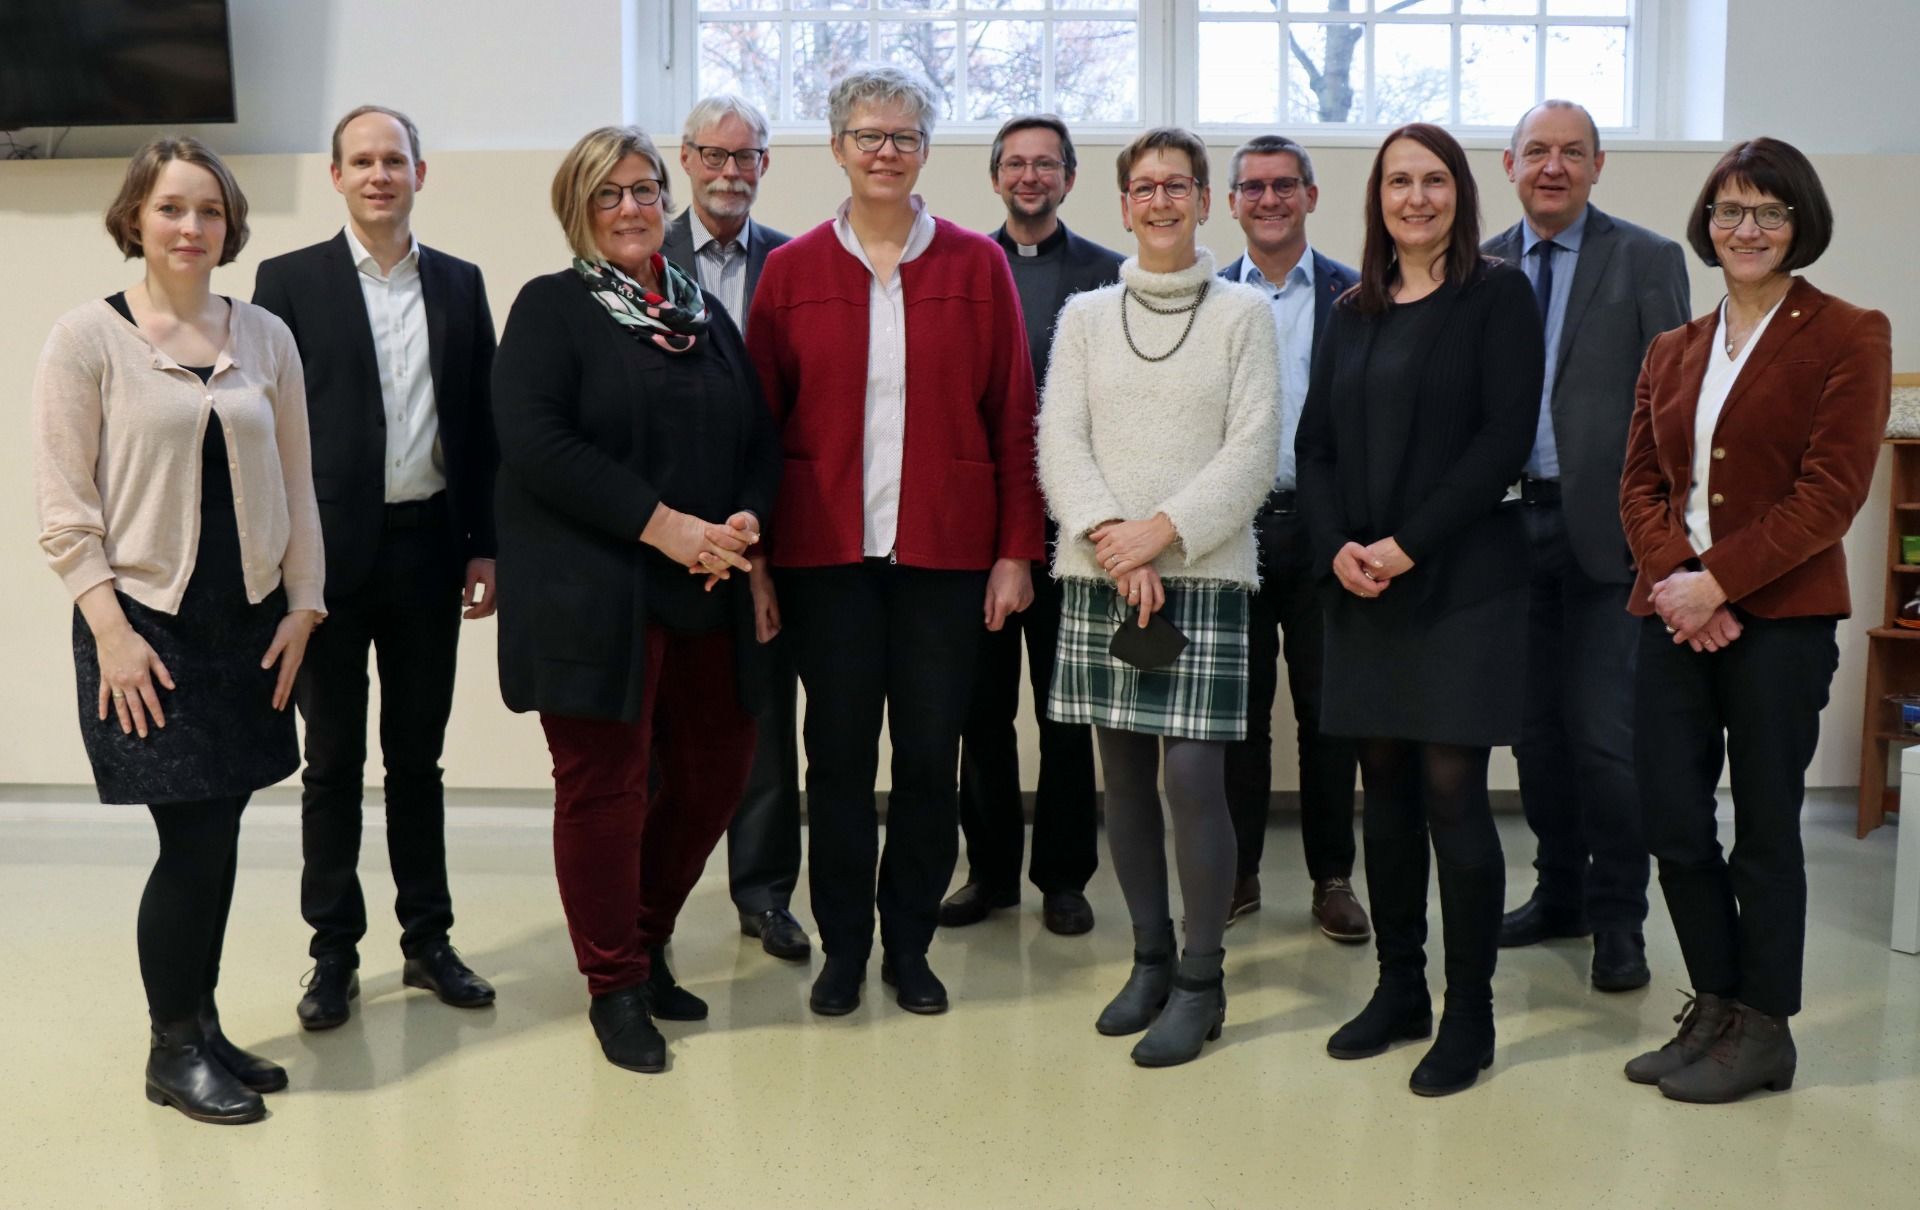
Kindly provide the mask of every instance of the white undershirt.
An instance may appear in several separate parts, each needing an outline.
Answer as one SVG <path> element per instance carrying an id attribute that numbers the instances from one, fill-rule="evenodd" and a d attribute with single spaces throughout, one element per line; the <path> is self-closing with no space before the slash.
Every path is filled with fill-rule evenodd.
<path id="1" fill-rule="evenodd" d="M 426 499 L 446 489 L 444 460 L 438 436 L 436 403 L 431 375 L 429 334 L 419 264 L 420 246 L 414 241 L 407 255 L 386 274 L 348 226 L 344 232 L 357 272 L 372 334 L 385 424 L 384 500 L 392 504 Z"/>
<path id="2" fill-rule="evenodd" d="M 1692 465 L 1692 478 L 1685 519 L 1689 537 L 1696 552 L 1705 552 L 1712 544 L 1710 515 L 1711 501 L 1710 473 L 1712 469 L 1715 432 L 1722 410 L 1747 361 L 1780 306 L 1777 302 L 1758 323 L 1736 356 L 1730 357 L 1725 352 L 1727 337 L 1726 303 L 1723 299 L 1712 340 L 1707 367 L 1699 393 L 1696 412 Z"/>
<path id="3" fill-rule="evenodd" d="M 902 278 L 898 266 L 888 281 L 881 283 L 853 230 L 849 218 L 851 199 L 841 205 L 833 225 L 841 243 L 870 273 L 868 364 L 863 451 L 864 516 L 863 556 L 884 558 L 893 552 L 897 537 L 906 412 L 906 335 Z M 910 198 L 916 216 L 898 264 L 902 266 L 924 252 L 934 237 L 935 225 L 920 196 Z"/>

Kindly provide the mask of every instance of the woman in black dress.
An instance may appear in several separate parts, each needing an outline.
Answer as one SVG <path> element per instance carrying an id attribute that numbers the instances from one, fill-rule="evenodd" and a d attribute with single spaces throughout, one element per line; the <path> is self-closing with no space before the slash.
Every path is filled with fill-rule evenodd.
<path id="1" fill-rule="evenodd" d="M 1504 864 L 1486 793 L 1489 752 L 1519 739 L 1523 651 L 1512 639 L 1525 625 L 1528 552 L 1519 517 L 1501 506 L 1534 441 L 1544 360 L 1542 328 L 1525 274 L 1480 257 L 1477 192 L 1459 144 L 1437 126 L 1413 124 L 1390 133 L 1373 163 L 1366 202 L 1367 226 L 1360 283 L 1339 301 L 1313 371 L 1297 441 L 1300 499 L 1316 554 L 1336 580 L 1327 611 L 1323 732 L 1357 737 L 1365 794 L 1365 864 L 1380 967 L 1379 984 L 1366 1009 L 1332 1036 L 1327 1048 L 1336 1058 L 1362 1058 L 1433 1031 L 1424 955 L 1429 832 L 1439 871 L 1447 982 L 1439 1037 L 1410 1077 L 1413 1092 L 1433 1096 L 1464 1090 L 1491 1064 L 1494 1041 L 1491 986 L 1504 891 Z"/>
<path id="2" fill-rule="evenodd" d="M 286 1087 L 284 1069 L 234 1046 L 223 1035 L 213 997 L 235 879 L 238 828 L 251 791 L 288 777 L 299 766 L 289 695 L 312 628 L 322 616 L 322 552 L 310 466 L 302 370 L 291 334 L 271 313 L 210 292 L 212 269 L 233 260 L 247 240 L 246 202 L 224 164 L 199 142 L 158 139 L 135 154 L 105 223 L 124 254 L 145 260 L 142 281 L 110 299 L 83 304 L 57 321 L 38 366 L 34 399 L 36 478 L 42 548 L 76 602 L 72 634 L 81 730 L 103 803 L 147 803 L 159 831 L 160 853 L 140 904 L 137 946 L 153 1026 L 146 1096 L 200 1121 L 237 1124 L 264 1116 L 261 1094 Z"/>

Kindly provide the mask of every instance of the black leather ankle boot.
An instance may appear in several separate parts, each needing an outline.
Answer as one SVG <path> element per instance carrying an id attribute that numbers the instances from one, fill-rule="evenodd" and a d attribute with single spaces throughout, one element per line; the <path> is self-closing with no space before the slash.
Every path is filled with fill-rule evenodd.
<path id="1" fill-rule="evenodd" d="M 1167 1001 L 1172 985 L 1174 966 L 1174 940 L 1171 922 L 1147 928 L 1135 927 L 1133 965 L 1125 985 L 1100 1014 L 1096 1022 L 1096 1032 L 1106 1036 L 1125 1036 L 1147 1029 Z"/>
<path id="2" fill-rule="evenodd" d="M 145 1080 L 146 1097 L 153 1104 L 172 1107 L 193 1120 L 214 1124 L 242 1124 L 260 1120 L 267 1110 L 259 1094 L 246 1086 L 211 1055 L 197 1016 L 173 1022 L 154 1022 Z"/>
<path id="3" fill-rule="evenodd" d="M 263 1057 L 241 1049 L 224 1035 L 213 995 L 209 993 L 203 999 L 197 1019 L 210 1055 L 247 1087 L 258 1093 L 270 1093 L 284 1090 L 288 1084 L 288 1076 L 284 1068 Z"/>

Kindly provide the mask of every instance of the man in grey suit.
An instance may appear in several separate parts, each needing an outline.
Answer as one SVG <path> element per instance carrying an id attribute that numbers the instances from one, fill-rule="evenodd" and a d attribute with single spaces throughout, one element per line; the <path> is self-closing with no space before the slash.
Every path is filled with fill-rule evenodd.
<path id="1" fill-rule="evenodd" d="M 1522 510 L 1533 555 L 1525 722 L 1516 753 L 1525 815 L 1537 838 L 1536 887 L 1528 901 L 1502 921 L 1503 947 L 1594 934 L 1591 982 L 1602 991 L 1625 991 L 1648 984 L 1643 937 L 1649 867 L 1634 777 L 1631 698 L 1637 625 L 1626 611 L 1633 573 L 1619 518 L 1618 492 L 1637 377 L 1645 351 L 1656 334 L 1687 322 L 1690 302 L 1685 258 L 1678 244 L 1587 204 L 1606 160 L 1591 114 L 1575 103 L 1549 99 L 1524 114 L 1502 159 L 1526 217 L 1484 245 L 1485 252 L 1522 267 L 1534 284 L 1546 335 L 1546 375 L 1536 443 L 1508 505 Z"/>
<path id="2" fill-rule="evenodd" d="M 750 219 L 760 182 L 770 166 L 767 118 L 738 95 L 721 94 L 700 99 L 686 119 L 679 159 L 692 184 L 690 206 L 668 224 L 661 253 L 693 277 L 719 301 L 744 334 L 752 295 L 769 251 L 790 237 Z M 801 859 L 795 671 L 783 637 L 768 647 L 775 680 L 769 707 L 756 719 L 759 739 L 746 788 L 728 833 L 729 884 L 743 935 L 758 938 L 768 955 L 796 961 L 808 959 L 811 941 L 788 909 Z"/>

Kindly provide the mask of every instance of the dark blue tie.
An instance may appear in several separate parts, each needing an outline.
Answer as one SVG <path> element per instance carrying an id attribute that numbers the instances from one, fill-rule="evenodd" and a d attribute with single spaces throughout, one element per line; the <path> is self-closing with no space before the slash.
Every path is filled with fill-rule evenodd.
<path id="1" fill-rule="evenodd" d="M 1530 252 L 1539 258 L 1539 268 L 1534 284 L 1537 304 L 1543 328 L 1547 325 L 1553 287 L 1553 253 L 1561 249 L 1553 240 L 1544 240 L 1535 244 Z"/>

